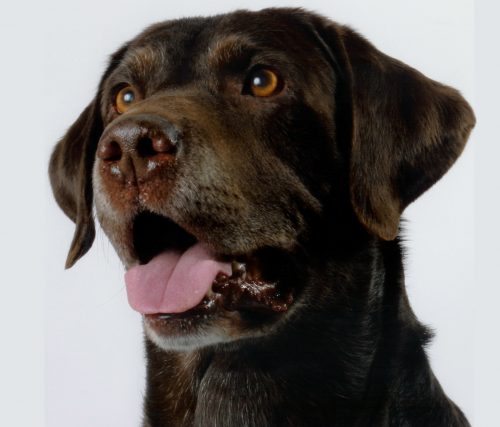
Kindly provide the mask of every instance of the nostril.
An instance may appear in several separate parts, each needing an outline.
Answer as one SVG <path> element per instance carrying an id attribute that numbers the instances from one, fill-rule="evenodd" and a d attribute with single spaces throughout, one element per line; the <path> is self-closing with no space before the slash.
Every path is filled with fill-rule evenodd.
<path id="1" fill-rule="evenodd" d="M 156 153 L 153 146 L 153 141 L 148 137 L 144 137 L 140 139 L 139 140 L 136 147 L 137 154 L 141 157 L 150 157 L 155 155 Z"/>
<path id="2" fill-rule="evenodd" d="M 140 157 L 151 157 L 156 155 L 160 153 L 168 153 L 172 151 L 174 147 L 171 141 L 167 139 L 162 136 L 154 136 L 152 137 L 144 137 L 139 140 L 136 148 L 137 152 Z"/>
<path id="3" fill-rule="evenodd" d="M 112 140 L 100 144 L 98 151 L 98 157 L 106 161 L 117 161 L 121 159 L 122 154 L 122 150 L 119 144 L 116 141 Z"/>

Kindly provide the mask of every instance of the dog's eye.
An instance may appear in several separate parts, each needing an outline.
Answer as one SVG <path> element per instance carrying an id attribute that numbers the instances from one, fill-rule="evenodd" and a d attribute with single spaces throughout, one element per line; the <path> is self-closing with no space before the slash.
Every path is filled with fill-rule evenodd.
<path id="1" fill-rule="evenodd" d="M 125 86 L 118 92 L 115 98 L 115 108 L 118 113 L 121 114 L 125 112 L 129 109 L 131 105 L 137 101 L 139 97 L 136 91 L 130 86 Z"/>
<path id="2" fill-rule="evenodd" d="M 271 96 L 275 94 L 279 91 L 281 86 L 281 82 L 279 77 L 274 71 L 264 68 L 260 68 L 251 73 L 249 83 L 250 92 L 253 96 L 258 97 L 267 97 Z"/>

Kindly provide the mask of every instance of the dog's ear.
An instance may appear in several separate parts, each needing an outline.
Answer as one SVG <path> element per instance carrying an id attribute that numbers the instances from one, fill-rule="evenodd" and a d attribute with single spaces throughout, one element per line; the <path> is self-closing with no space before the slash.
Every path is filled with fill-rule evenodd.
<path id="1" fill-rule="evenodd" d="M 52 154 L 49 165 L 49 174 L 53 192 L 57 202 L 66 215 L 77 225 L 66 262 L 66 268 L 69 268 L 91 248 L 95 235 L 95 230 L 92 211 L 93 202 L 91 177 L 95 150 L 102 131 L 102 123 L 97 100 L 93 100 L 70 128 L 62 139 L 56 146 Z"/>
<path id="2" fill-rule="evenodd" d="M 367 229 L 382 239 L 391 240 L 397 236 L 400 216 L 406 207 L 444 175 L 461 153 L 475 122 L 473 111 L 458 91 L 433 81 L 414 69 L 380 52 L 364 38 L 348 28 L 319 17 L 313 17 L 313 25 L 318 38 L 323 45 L 336 72 L 337 92 L 342 91 L 343 100 L 337 103 L 337 108 L 348 108 L 351 112 L 341 116 L 348 119 L 350 146 L 350 188 L 351 200 L 355 213 Z"/>
<path id="3" fill-rule="evenodd" d="M 100 111 L 100 100 L 103 83 L 121 60 L 127 49 L 127 44 L 112 55 L 108 67 L 101 80 L 97 94 L 94 100 L 90 103 L 56 146 L 52 154 L 49 165 L 49 175 L 52 188 L 57 203 L 68 217 L 75 222 L 76 228 L 66 262 L 66 268 L 69 268 L 90 249 L 95 237 L 95 229 L 92 210 L 93 205 L 92 172 L 97 144 L 103 131 L 103 123 Z"/>

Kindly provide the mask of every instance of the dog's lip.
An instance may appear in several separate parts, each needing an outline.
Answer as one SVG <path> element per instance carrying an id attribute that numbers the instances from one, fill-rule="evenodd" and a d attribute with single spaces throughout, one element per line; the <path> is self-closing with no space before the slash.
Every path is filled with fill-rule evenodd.
<path id="1" fill-rule="evenodd" d="M 293 292 L 289 289 L 284 289 L 278 281 L 269 281 L 257 280 L 247 277 L 244 265 L 237 263 L 233 263 L 233 271 L 230 277 L 220 273 L 213 282 L 212 291 L 223 296 L 223 300 L 224 308 L 229 311 L 238 310 L 263 311 L 270 313 L 281 313 L 287 311 L 293 302 Z"/>
<path id="2" fill-rule="evenodd" d="M 166 321 L 167 320 L 181 320 L 201 316 L 207 317 L 209 314 L 213 314 L 216 309 L 216 297 L 213 292 L 209 292 L 199 304 L 191 309 L 180 313 L 156 313 L 146 314 L 142 315 L 147 319 L 160 320 Z"/>

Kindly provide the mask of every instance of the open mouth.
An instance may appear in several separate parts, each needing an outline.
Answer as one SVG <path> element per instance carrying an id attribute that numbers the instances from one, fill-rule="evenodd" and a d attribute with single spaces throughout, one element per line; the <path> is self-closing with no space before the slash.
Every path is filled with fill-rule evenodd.
<path id="1" fill-rule="evenodd" d="M 202 314 L 208 314 L 222 309 L 230 311 L 248 311 L 273 314 L 287 311 L 293 300 L 292 292 L 283 285 L 272 267 L 274 255 L 268 250 L 259 251 L 259 253 L 224 256 L 214 253 L 208 246 L 166 217 L 148 212 L 142 212 L 135 218 L 133 226 L 133 238 L 134 248 L 139 264 L 129 269 L 125 276 L 129 303 L 135 310 L 145 315 L 160 315 L 164 318 L 181 318 Z"/>

